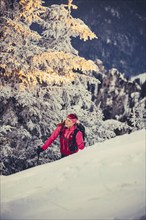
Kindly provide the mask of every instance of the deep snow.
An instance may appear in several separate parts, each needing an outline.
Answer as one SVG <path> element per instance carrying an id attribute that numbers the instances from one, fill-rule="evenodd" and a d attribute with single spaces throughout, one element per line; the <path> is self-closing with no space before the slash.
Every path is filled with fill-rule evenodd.
<path id="1" fill-rule="evenodd" d="M 145 210 L 146 206 L 145 181 L 145 130 L 141 130 L 125 135 L 116 137 L 101 143 L 98 143 L 79 152 L 73 155 L 54 162 L 32 168 L 9 176 L 1 176 L 1 219 L 20 219 L 18 220 L 35 219 L 77 219 L 124 220 L 132 219 L 137 220 L 146 215 Z"/>

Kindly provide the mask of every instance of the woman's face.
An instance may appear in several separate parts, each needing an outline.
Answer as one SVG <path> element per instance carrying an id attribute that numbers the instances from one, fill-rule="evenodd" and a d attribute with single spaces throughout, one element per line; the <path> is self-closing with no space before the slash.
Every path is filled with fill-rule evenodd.
<path id="1" fill-rule="evenodd" d="M 65 121 L 65 126 L 68 128 L 70 128 L 75 124 L 71 119 L 67 118 Z"/>

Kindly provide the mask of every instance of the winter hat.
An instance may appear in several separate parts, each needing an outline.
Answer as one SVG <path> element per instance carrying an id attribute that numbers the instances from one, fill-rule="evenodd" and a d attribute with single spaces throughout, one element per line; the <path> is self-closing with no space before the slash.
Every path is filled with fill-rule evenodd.
<path id="1" fill-rule="evenodd" d="M 78 119 L 77 115 L 75 114 L 70 114 L 66 117 L 70 119 L 71 119 L 73 123 L 76 123 Z"/>

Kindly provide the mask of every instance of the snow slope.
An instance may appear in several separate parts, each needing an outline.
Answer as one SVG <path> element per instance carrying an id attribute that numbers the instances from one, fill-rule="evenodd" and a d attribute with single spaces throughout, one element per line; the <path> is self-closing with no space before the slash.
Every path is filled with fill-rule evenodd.
<path id="1" fill-rule="evenodd" d="M 84 219 L 117 220 L 124 220 L 132 219 L 137 220 L 146 215 L 145 210 L 146 206 L 145 193 L 145 130 L 141 130 L 133 133 L 117 137 L 106 141 L 102 143 L 98 143 L 81 151 L 76 154 L 54 162 L 39 166 L 8 176 L 1 176 L 1 219 L 20 219 L 18 220 L 35 219 Z"/>

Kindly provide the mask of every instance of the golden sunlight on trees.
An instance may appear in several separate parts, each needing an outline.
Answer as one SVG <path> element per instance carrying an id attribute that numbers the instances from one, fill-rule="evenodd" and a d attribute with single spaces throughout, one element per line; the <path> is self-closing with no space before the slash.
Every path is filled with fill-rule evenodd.
<path id="1" fill-rule="evenodd" d="M 20 0 L 20 3 L 19 3 L 21 7 L 20 10 L 20 17 L 27 23 L 32 24 L 32 22 L 37 22 L 41 20 L 40 14 L 43 13 L 45 13 L 46 9 L 46 8 L 42 6 L 42 2 L 44 1 L 40 0 L 34 0 L 36 1 L 30 0 Z"/>
<path id="2" fill-rule="evenodd" d="M 9 83 L 13 86 L 19 88 L 27 87 L 35 85 L 39 83 L 45 82 L 48 84 L 54 82 L 54 83 L 65 82 L 69 80 L 73 80 L 78 74 L 74 72 L 81 71 L 85 76 L 90 71 L 98 71 L 98 67 L 93 61 L 84 59 L 78 55 L 78 51 L 73 48 L 71 44 L 71 37 L 75 37 L 79 36 L 84 41 L 91 39 L 97 38 L 95 34 L 80 19 L 76 19 L 71 16 L 71 8 L 76 9 L 77 7 L 71 3 L 73 2 L 68 0 L 68 5 L 53 5 L 49 7 L 44 7 L 41 0 L 20 0 L 19 3 L 15 4 L 16 12 L 12 17 L 13 18 L 7 17 L 2 18 L 1 33 L 1 62 L 0 66 L 1 70 L 1 83 L 5 84 L 5 82 Z M 32 23 L 36 23 L 41 26 L 43 30 L 41 34 L 31 29 Z"/>
<path id="3" fill-rule="evenodd" d="M 68 0 L 68 11 L 70 16 L 71 10 L 71 6 L 73 9 L 77 9 L 78 7 L 76 5 L 72 4 L 73 0 Z"/>

